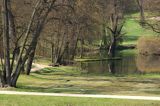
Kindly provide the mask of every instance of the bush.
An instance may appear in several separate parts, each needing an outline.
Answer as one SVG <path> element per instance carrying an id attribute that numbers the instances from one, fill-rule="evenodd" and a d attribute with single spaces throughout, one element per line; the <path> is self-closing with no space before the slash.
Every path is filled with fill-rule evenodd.
<path id="1" fill-rule="evenodd" d="M 138 51 L 140 54 L 149 55 L 160 55 L 160 37 L 153 36 L 151 37 L 143 37 L 139 38 L 137 46 L 138 50 Z"/>

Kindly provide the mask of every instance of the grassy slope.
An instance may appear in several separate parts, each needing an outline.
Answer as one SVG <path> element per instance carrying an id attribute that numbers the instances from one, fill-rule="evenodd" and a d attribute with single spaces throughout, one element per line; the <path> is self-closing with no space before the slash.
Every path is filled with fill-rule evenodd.
<path id="1" fill-rule="evenodd" d="M 137 20 L 130 18 L 131 19 L 127 19 L 125 24 L 124 29 L 123 29 L 126 34 L 124 37 L 124 41 L 123 44 L 125 45 L 132 44 L 136 44 L 139 37 L 144 36 L 152 36 L 157 34 L 155 33 L 151 30 L 142 28 L 142 25 L 141 27 Z"/>
<path id="2" fill-rule="evenodd" d="M 91 75 L 85 74 L 88 72 L 82 71 L 81 71 L 77 68 L 75 68 L 67 66 L 68 67 L 61 67 L 57 68 L 45 69 L 41 71 L 36 73 L 32 73 L 31 76 L 27 76 L 23 75 L 19 77 L 17 88 L 12 89 L 14 88 L 8 90 L 26 91 L 41 92 L 70 93 L 92 94 L 109 94 L 130 95 L 155 95 L 159 96 L 160 94 L 160 88 L 159 90 L 160 84 L 159 85 L 160 79 L 160 75 L 155 74 L 151 75 L 144 75 L 136 76 L 138 75 L 125 76 L 121 76 L 117 77 L 112 75 L 105 75 L 107 74 L 101 75 Z"/>
<path id="3" fill-rule="evenodd" d="M 139 17 L 139 13 L 134 13 L 136 14 L 133 14 L 126 16 L 126 19 L 125 24 L 123 30 L 123 31 L 125 34 L 123 38 L 124 39 L 122 45 L 136 45 L 137 43 L 138 38 L 142 36 L 151 36 L 158 35 L 150 29 L 148 29 L 144 28 L 140 25 L 138 20 L 140 19 Z M 155 15 L 151 13 L 145 13 L 147 18 L 152 17 Z M 96 43 L 95 41 L 95 45 L 99 45 L 100 44 L 98 40 Z M 89 45 L 88 48 L 93 48 L 93 45 Z"/>
<path id="4" fill-rule="evenodd" d="M 0 106 L 159 106 L 160 104 L 160 102 L 158 101 L 148 101 L 132 100 L 128 100 L 110 99 L 102 99 L 84 98 L 79 98 L 61 97 L 56 97 L 38 96 L 24 96 L 6 95 L 0 95 Z"/>

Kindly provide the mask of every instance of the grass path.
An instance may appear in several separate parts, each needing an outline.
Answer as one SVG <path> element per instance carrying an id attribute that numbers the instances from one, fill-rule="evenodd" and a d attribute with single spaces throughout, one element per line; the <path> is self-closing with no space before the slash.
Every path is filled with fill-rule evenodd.
<path id="1" fill-rule="evenodd" d="M 23 95 L 38 96 L 48 96 L 63 97 L 74 97 L 89 98 L 104 98 L 117 99 L 121 99 L 136 100 L 149 100 L 160 101 L 160 97 L 143 96 L 128 96 L 112 95 L 96 95 L 80 94 L 70 94 L 54 93 L 46 93 L 30 92 L 25 92 L 9 91 L 0 91 L 0 94 L 13 95 Z"/>

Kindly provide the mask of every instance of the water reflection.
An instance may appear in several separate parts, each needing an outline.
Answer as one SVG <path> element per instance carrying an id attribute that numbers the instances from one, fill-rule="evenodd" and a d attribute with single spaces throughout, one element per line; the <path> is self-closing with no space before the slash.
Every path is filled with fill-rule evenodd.
<path id="1" fill-rule="evenodd" d="M 123 59 L 119 60 L 102 61 L 83 62 L 79 63 L 78 65 L 80 66 L 82 70 L 86 70 L 87 72 L 87 74 L 97 74 L 95 75 L 101 74 L 105 75 L 106 74 L 123 75 L 130 74 L 140 74 L 147 73 L 160 72 L 160 56 L 152 56 L 136 55 L 128 55 L 126 56 L 122 54 L 117 55 L 119 56 Z"/>
<path id="2" fill-rule="evenodd" d="M 108 63 L 108 71 L 113 74 L 117 73 L 116 72 L 116 68 L 115 70 L 116 65 L 114 61 L 112 61 Z"/>
<path id="3" fill-rule="evenodd" d="M 88 74 L 125 74 L 138 73 L 135 62 L 135 58 L 131 57 L 133 58 L 126 57 L 124 58 L 123 58 L 120 60 L 103 61 L 98 61 L 88 62 L 84 62 L 80 63 L 81 65 L 82 70 L 86 70 Z"/>

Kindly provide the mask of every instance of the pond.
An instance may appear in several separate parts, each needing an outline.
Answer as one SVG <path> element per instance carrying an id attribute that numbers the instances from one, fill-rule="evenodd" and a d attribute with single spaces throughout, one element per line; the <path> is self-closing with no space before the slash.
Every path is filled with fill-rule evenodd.
<path id="1" fill-rule="evenodd" d="M 117 51 L 116 57 L 120 57 L 122 59 L 114 60 L 98 61 L 80 62 L 78 63 L 78 67 L 79 67 L 83 70 L 85 70 L 87 74 L 94 74 L 99 75 L 103 74 L 104 75 L 108 74 L 119 75 L 139 74 L 152 73 L 160 73 L 160 56 L 150 56 L 138 55 L 136 52 L 136 50 L 126 50 L 118 52 Z M 89 58 L 96 58 L 94 57 L 102 58 L 106 58 L 107 56 L 105 52 L 106 51 L 102 51 L 98 53 L 94 53 L 88 54 L 86 55 L 91 57 Z"/>

